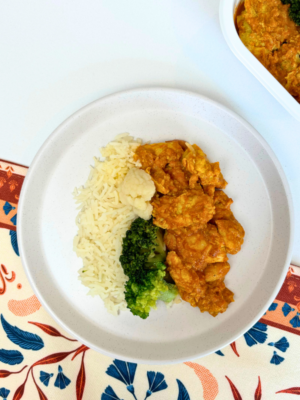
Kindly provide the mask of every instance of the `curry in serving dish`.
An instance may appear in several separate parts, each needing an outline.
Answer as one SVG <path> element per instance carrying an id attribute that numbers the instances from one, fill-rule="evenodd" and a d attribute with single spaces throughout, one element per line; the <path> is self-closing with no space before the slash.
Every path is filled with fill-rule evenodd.
<path id="1" fill-rule="evenodd" d="M 299 103 L 300 101 L 300 27 L 290 18 L 290 4 L 285 4 L 280 0 L 245 0 L 243 4 L 237 9 L 236 23 L 239 35 L 242 41 L 245 45 L 254 55 Z"/>

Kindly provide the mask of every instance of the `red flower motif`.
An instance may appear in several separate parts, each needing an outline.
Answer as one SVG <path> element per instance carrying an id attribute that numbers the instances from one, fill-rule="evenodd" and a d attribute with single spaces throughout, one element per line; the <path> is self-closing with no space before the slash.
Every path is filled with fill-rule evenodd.
<path id="1" fill-rule="evenodd" d="M 294 387 L 287 389 L 276 392 L 276 394 L 281 393 L 286 393 L 300 395 L 300 387 Z"/>
<path id="2" fill-rule="evenodd" d="M 286 278 L 290 278 L 292 274 L 293 272 L 294 274 L 294 270 L 290 265 Z"/>
<path id="3" fill-rule="evenodd" d="M 232 342 L 230 345 L 235 354 L 239 357 L 239 354 L 236 347 L 236 342 Z"/>
<path id="4" fill-rule="evenodd" d="M 228 380 L 234 399 L 235 400 L 243 400 L 239 392 L 231 380 L 226 376 L 224 377 Z M 261 400 L 262 396 L 262 392 L 261 383 L 260 377 L 258 377 L 258 385 L 255 392 L 254 396 L 254 400 Z"/>
<path id="5" fill-rule="evenodd" d="M 259 381 L 257 388 L 255 392 L 255 400 L 261 400 L 262 394 L 261 388 L 261 384 L 260 377 L 258 377 Z"/>
<path id="6" fill-rule="evenodd" d="M 63 360 L 70 355 L 75 353 L 76 354 L 83 352 L 80 368 L 77 378 L 76 385 L 76 392 L 77 400 L 82 400 L 85 384 L 85 373 L 84 360 L 85 352 L 89 349 L 85 345 L 81 345 L 81 346 L 73 350 L 68 352 L 64 352 L 56 353 L 49 355 L 37 361 L 28 369 L 26 377 L 24 382 L 17 389 L 14 395 L 13 400 L 20 400 L 23 396 L 25 390 L 25 386 L 29 375 L 31 371 L 33 381 L 39 394 L 40 400 L 47 400 L 47 398 L 37 383 L 34 376 L 33 372 L 33 368 L 36 366 L 51 364 L 57 363 Z M 39 327 L 52 336 L 61 336 L 69 340 L 69 339 L 60 334 L 56 329 L 50 326 L 42 324 L 37 325 L 37 323 L 34 323 Z M 9 376 L 11 372 L 2 370 L 4 371 L 0 371 L 0 378 Z M 21 372 L 25 367 L 21 371 L 15 372 L 17 373 Z M 84 349 L 81 351 L 79 350 Z"/>
<path id="7" fill-rule="evenodd" d="M 48 400 L 48 399 L 43 392 L 36 382 L 35 378 L 34 377 L 33 370 L 31 370 L 31 374 L 35 385 L 38 391 L 38 392 L 40 399 L 41 400 Z"/>
<path id="8" fill-rule="evenodd" d="M 13 372 L 6 370 L 0 370 L 0 378 L 5 378 L 12 374 L 16 374 L 21 373 L 26 367 L 27 369 L 27 365 L 25 366 L 20 370 L 15 372 Z"/>
<path id="9" fill-rule="evenodd" d="M 6 182 L 6 179 L 4 177 L 0 177 L 0 188 L 3 187 Z"/>
<path id="10" fill-rule="evenodd" d="M 82 345 L 74 354 L 71 360 L 73 361 L 77 356 L 79 354 L 88 350 L 89 350 L 89 347 L 88 347 L 84 345 Z"/>
<path id="11" fill-rule="evenodd" d="M 242 398 L 239 392 L 235 386 L 230 379 L 226 376 L 225 377 L 228 381 L 234 398 L 234 400 L 242 400 Z"/>
<path id="12" fill-rule="evenodd" d="M 14 180 L 13 180 L 9 182 L 10 187 L 10 191 L 13 192 L 18 185 L 18 183 Z"/>
<path id="13" fill-rule="evenodd" d="M 11 278 L 9 278 L 6 276 L 5 275 L 5 280 L 3 274 L 7 275 L 10 273 L 6 270 L 8 269 L 2 264 L 1 263 L 0 276 L 0 280 L 2 288 L 1 286 L 0 289 L 0 295 L 3 295 L 6 291 L 6 281 L 10 283 L 14 281 L 16 277 L 16 275 L 14 271 L 11 271 Z"/>
<path id="14" fill-rule="evenodd" d="M 76 399 L 78 400 L 82 400 L 84 390 L 85 386 L 86 377 L 85 373 L 84 360 L 85 352 L 84 350 L 82 357 L 80 369 L 77 377 L 76 384 Z"/>
<path id="15" fill-rule="evenodd" d="M 14 169 L 10 166 L 6 167 L 6 169 L 8 178 L 10 178 L 12 175 L 12 171 L 14 171 Z"/>
<path id="16" fill-rule="evenodd" d="M 66 340 L 73 341 L 77 341 L 76 339 L 72 339 L 68 338 L 60 333 L 57 329 L 49 325 L 43 324 L 36 322 L 28 321 L 28 323 L 32 324 L 38 327 L 43 330 L 43 331 L 49 335 L 58 337 L 62 337 L 66 339 Z"/>
<path id="17" fill-rule="evenodd" d="M 293 291 L 294 291 L 295 287 L 297 287 L 297 285 L 294 281 L 291 281 L 287 282 L 289 294 L 290 293 Z"/>

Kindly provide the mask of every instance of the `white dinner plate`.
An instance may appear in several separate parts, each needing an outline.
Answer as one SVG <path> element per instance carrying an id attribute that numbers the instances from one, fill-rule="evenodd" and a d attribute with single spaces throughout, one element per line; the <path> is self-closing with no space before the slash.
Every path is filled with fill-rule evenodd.
<path id="1" fill-rule="evenodd" d="M 194 93 L 162 88 L 152 88 L 122 92 L 97 100 L 78 111 L 57 128 L 41 148 L 30 167 L 23 186 L 18 213 L 18 238 L 21 256 L 29 281 L 42 304 L 55 320 L 69 333 L 88 346 L 105 354 L 125 360 L 147 363 L 175 363 L 203 356 L 218 350 L 236 339 L 251 327 L 264 313 L 277 294 L 284 279 L 291 256 L 293 229 L 293 217 L 291 195 L 282 169 L 276 157 L 264 139 L 244 120 L 220 104 Z M 87 179 L 94 156 L 99 157 L 99 148 L 104 146 L 118 134 L 125 132 L 152 142 L 179 139 L 198 144 L 204 151 L 212 162 L 219 161 L 224 177 L 229 182 L 225 192 L 235 201 L 231 209 L 246 231 L 245 241 L 241 251 L 236 255 L 228 257 L 232 268 L 226 277 L 226 284 L 235 294 L 235 302 L 231 304 L 226 312 L 214 318 L 207 313 L 202 313 L 185 302 L 167 309 L 163 303 L 145 321 L 125 310 L 117 317 L 108 314 L 100 298 L 87 296 L 87 289 L 79 282 L 77 271 L 83 264 L 73 251 L 73 239 L 77 232 L 75 221 L 77 213 L 72 194 L 74 188 L 84 184 Z"/>

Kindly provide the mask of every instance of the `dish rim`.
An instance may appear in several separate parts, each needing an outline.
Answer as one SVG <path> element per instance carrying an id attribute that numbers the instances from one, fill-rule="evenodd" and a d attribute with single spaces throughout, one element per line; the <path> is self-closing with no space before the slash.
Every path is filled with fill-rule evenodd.
<path id="1" fill-rule="evenodd" d="M 21 260 L 28 280 L 34 292 L 42 305 L 52 318 L 67 332 L 83 344 L 100 353 L 113 358 L 117 357 L 122 360 L 145 364 L 154 365 L 173 364 L 204 357 L 216 351 L 225 347 L 240 337 L 246 332 L 259 320 L 269 307 L 276 297 L 284 281 L 289 266 L 291 261 L 294 239 L 294 210 L 290 188 L 283 169 L 275 154 L 265 139 L 247 121 L 225 106 L 198 93 L 180 89 L 164 87 L 142 87 L 113 93 L 95 100 L 89 103 L 75 112 L 62 122 L 48 137 L 38 151 L 31 164 L 26 175 L 22 188 L 18 208 L 18 213 L 17 236 Z M 289 210 L 290 219 L 289 223 L 290 227 L 289 233 L 290 239 L 286 254 L 285 260 L 280 277 L 267 303 L 263 306 L 254 319 L 238 331 L 230 340 L 226 340 L 221 343 L 218 349 L 210 349 L 200 354 L 196 354 L 191 358 L 187 359 L 183 357 L 172 359 L 150 359 L 152 360 L 132 358 L 130 355 L 125 357 L 112 353 L 100 347 L 95 346 L 87 340 L 79 335 L 65 324 L 63 320 L 58 316 L 55 313 L 44 299 L 42 294 L 36 285 L 33 277 L 30 271 L 30 266 L 27 262 L 23 231 L 23 224 L 22 219 L 23 215 L 26 211 L 26 200 L 30 184 L 35 175 L 35 171 L 47 148 L 49 143 L 56 139 L 64 128 L 86 110 L 98 103 L 105 102 L 123 95 L 134 95 L 142 92 L 146 93 L 150 91 L 155 92 L 160 91 L 191 96 L 205 101 L 229 114 L 247 128 L 251 132 L 264 148 L 275 165 L 284 188 L 286 198 Z"/>

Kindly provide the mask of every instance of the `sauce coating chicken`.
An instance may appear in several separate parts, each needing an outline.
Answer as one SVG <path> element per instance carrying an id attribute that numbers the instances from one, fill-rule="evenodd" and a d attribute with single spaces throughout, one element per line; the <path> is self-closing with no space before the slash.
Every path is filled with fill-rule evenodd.
<path id="1" fill-rule="evenodd" d="M 191 175 L 199 178 L 202 186 L 209 186 L 217 188 L 226 188 L 227 183 L 224 179 L 219 166 L 218 162 L 211 164 L 207 159 L 206 155 L 197 145 L 193 145 L 187 144 L 187 148 L 182 157 L 182 165 L 184 169 L 188 171 Z"/>
<path id="2" fill-rule="evenodd" d="M 208 271 L 201 272 L 191 268 L 187 268 L 183 262 L 174 251 L 168 252 L 167 263 L 169 267 L 169 271 L 177 286 L 180 294 L 183 300 L 188 302 L 194 307 L 199 307 L 200 311 L 203 312 L 207 311 L 213 316 L 215 316 L 226 311 L 228 304 L 234 301 L 233 298 L 233 294 L 225 285 L 223 281 L 224 277 L 230 268 L 228 263 L 221 263 L 211 264 L 207 267 Z"/>
<path id="3" fill-rule="evenodd" d="M 206 224 L 201 226 L 194 225 L 174 230 L 167 230 L 164 239 L 166 245 L 168 249 L 175 252 L 185 263 L 187 267 L 202 271 L 209 263 L 221 263 L 228 260 L 224 241 L 222 237 L 218 232 L 216 226 L 210 224 Z"/>
<path id="4" fill-rule="evenodd" d="M 205 224 L 213 217 L 215 209 L 213 199 L 207 195 L 203 193 L 203 190 L 197 189 L 190 189 L 192 190 L 187 190 L 177 196 L 170 196 L 166 195 L 161 197 L 154 197 L 151 203 L 153 207 L 154 224 L 164 229 L 174 229 L 189 226 L 193 224 Z"/>
<path id="5" fill-rule="evenodd" d="M 143 169 L 149 174 L 155 184 L 157 193 L 150 202 L 153 207 L 153 223 L 166 231 L 164 239 L 168 252 L 166 261 L 168 272 L 175 283 L 183 300 L 187 301 L 194 307 L 198 307 L 202 313 L 206 311 L 213 316 L 225 312 L 229 304 L 234 301 L 232 292 L 225 287 L 224 279 L 230 268 L 228 261 L 227 253 L 234 254 L 240 250 L 245 233 L 242 227 L 235 218 L 230 208 L 233 201 L 220 189 L 224 189 L 227 184 L 223 176 L 218 162 L 210 163 L 205 153 L 196 145 L 191 145 L 182 141 L 177 140 L 172 142 L 142 145 L 136 151 L 136 159 L 140 161 Z"/>
<path id="6" fill-rule="evenodd" d="M 270 72 L 289 92 L 300 103 L 300 27 L 296 25 L 289 15 L 289 4 L 283 5 L 281 0 L 245 0 L 243 9 L 236 19 L 239 36 L 244 44 L 254 55 Z"/>
<path id="7" fill-rule="evenodd" d="M 235 254 L 239 252 L 243 243 L 245 234 L 244 230 L 240 223 L 236 220 L 231 210 L 230 211 L 230 206 L 233 202 L 224 192 L 220 190 L 215 192 L 214 196 L 215 208 L 215 213 L 212 220 L 216 225 L 220 234 L 223 238 L 226 246 L 226 251 L 230 254 Z"/>

